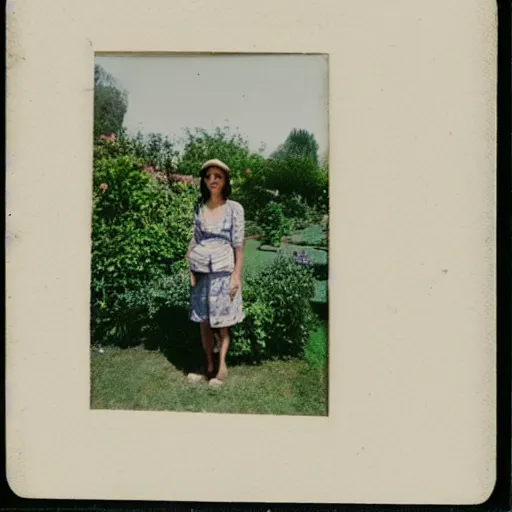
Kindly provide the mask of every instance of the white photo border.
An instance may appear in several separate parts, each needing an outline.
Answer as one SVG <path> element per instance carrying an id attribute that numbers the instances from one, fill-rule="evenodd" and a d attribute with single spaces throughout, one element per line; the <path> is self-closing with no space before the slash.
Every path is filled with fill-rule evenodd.
<path id="1" fill-rule="evenodd" d="M 20 496 L 38 498 L 249 502 L 470 504 L 483 502 L 494 488 L 496 455 L 495 276 L 496 4 L 490 0 L 444 0 L 365 2 L 354 0 L 263 0 L 254 3 L 231 0 L 112 0 L 108 2 L 12 0 L 8 3 L 7 270 L 7 465 L 9 485 Z M 313 418 L 166 412 L 99 411 L 90 409 L 89 326 L 93 68 L 95 54 L 260 53 L 325 54 L 329 56 L 330 241 L 329 268 L 329 416 Z"/>

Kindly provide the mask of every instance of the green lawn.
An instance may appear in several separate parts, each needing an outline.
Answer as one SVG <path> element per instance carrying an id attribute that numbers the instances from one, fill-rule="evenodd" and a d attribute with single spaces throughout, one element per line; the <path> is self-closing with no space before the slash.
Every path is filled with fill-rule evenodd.
<path id="1" fill-rule="evenodd" d="M 245 242 L 244 259 L 244 272 L 251 273 L 268 264 L 274 260 L 278 252 L 268 251 L 259 250 L 260 242 L 257 240 L 248 240 Z"/>
<path id="2" fill-rule="evenodd" d="M 323 231 L 321 226 L 317 225 L 312 225 L 307 227 L 303 230 L 292 235 L 292 243 L 301 245 L 314 246 L 326 246 L 327 240 L 325 233 Z"/>
<path id="3" fill-rule="evenodd" d="M 91 405 L 93 409 L 154 410 L 222 413 L 324 416 L 327 412 L 326 342 L 324 328 L 312 333 L 305 361 L 271 361 L 258 366 L 237 366 L 230 369 L 229 377 L 223 388 L 211 388 L 205 383 L 191 384 L 187 382 L 186 376 L 172 365 L 161 352 L 149 352 L 141 347 L 126 349 L 107 347 L 102 354 L 97 350 L 92 350 L 91 356 L 92 378 Z"/>
<path id="4" fill-rule="evenodd" d="M 309 415 L 321 416 L 327 414 L 327 324 L 325 316 L 324 321 L 318 329 L 310 334 L 304 360 L 273 361 L 251 366 L 241 365 L 230 368 L 229 377 L 223 387 L 212 389 L 205 383 L 189 384 L 185 374 L 173 365 L 162 352 L 150 351 L 140 347 L 126 349 L 107 347 L 101 352 L 94 348 L 91 353 L 91 408 L 97 409 L 156 410 L 246 414 Z M 306 250 L 312 261 L 321 266 L 327 265 L 327 252 L 303 244 L 308 243 L 321 247 L 323 234 L 319 226 L 313 226 L 295 235 L 291 243 L 282 245 L 282 251 Z M 278 252 L 259 250 L 260 243 L 256 240 L 247 240 L 244 261 L 245 272 L 251 272 L 271 262 Z M 313 302 L 325 309 L 327 301 L 327 287 L 326 274 L 316 282 L 316 294 Z"/>
<path id="5" fill-rule="evenodd" d="M 327 251 L 302 244 L 309 243 L 315 246 L 320 246 L 324 237 L 323 233 L 320 227 L 315 225 L 307 228 L 304 231 L 294 234 L 290 243 L 282 244 L 280 249 L 286 253 L 293 253 L 293 251 L 305 251 L 314 263 L 327 266 L 328 262 L 328 255 Z M 257 240 L 247 240 L 244 253 L 244 268 L 246 273 L 251 273 L 272 261 L 278 254 L 277 250 L 263 250 L 259 249 L 261 243 Z M 327 279 L 320 279 L 316 281 L 314 302 L 322 303 L 326 303 L 328 298 Z"/>

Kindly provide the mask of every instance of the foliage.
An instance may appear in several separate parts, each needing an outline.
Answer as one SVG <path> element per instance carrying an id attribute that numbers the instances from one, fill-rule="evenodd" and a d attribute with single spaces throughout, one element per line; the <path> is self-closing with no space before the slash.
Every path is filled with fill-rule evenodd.
<path id="1" fill-rule="evenodd" d="M 253 221 L 257 221 L 259 215 L 267 203 L 275 198 L 274 193 L 266 189 L 266 163 L 264 160 L 262 165 L 258 165 L 245 171 L 237 182 L 233 192 L 233 199 L 243 204 L 245 212 L 246 219 Z"/>
<path id="2" fill-rule="evenodd" d="M 267 188 L 279 190 L 279 195 L 291 196 L 295 194 L 299 195 L 312 206 L 319 201 L 323 201 L 323 196 L 326 191 L 327 183 L 327 174 L 319 168 L 312 160 L 298 156 L 288 156 L 288 157 L 269 159 L 267 163 L 268 168 L 266 178 Z"/>
<path id="3" fill-rule="evenodd" d="M 246 220 L 245 223 L 245 236 L 248 237 L 258 236 L 262 234 L 262 230 L 261 229 L 255 222 L 250 220 Z"/>
<path id="4" fill-rule="evenodd" d="M 316 165 L 318 164 L 318 152 L 319 146 L 313 134 L 303 129 L 293 129 L 290 133 L 285 141 L 272 155 L 275 158 L 300 157 L 310 160 Z"/>
<path id="5" fill-rule="evenodd" d="M 127 93 L 111 75 L 103 69 L 100 65 L 95 64 L 94 91 L 94 136 L 96 138 L 103 134 L 119 133 L 122 129 L 124 118 L 128 105 Z"/>
<path id="6" fill-rule="evenodd" d="M 244 305 L 247 319 L 232 330 L 232 356 L 243 358 L 247 356 L 255 360 L 277 357 L 299 357 L 303 355 L 308 336 L 314 322 L 310 301 L 314 294 L 314 280 L 311 272 L 308 268 L 295 264 L 292 258 L 280 254 L 273 262 L 255 274 L 249 276 L 244 284 Z"/>
<path id="7" fill-rule="evenodd" d="M 222 129 L 218 128 L 211 134 L 203 129 L 197 128 L 193 131 L 186 130 L 185 148 L 179 164 L 179 172 L 186 175 L 198 176 L 202 165 L 205 161 L 215 158 L 222 160 L 230 167 L 232 184 L 235 190 L 240 179 L 246 170 L 257 171 L 264 164 L 264 159 L 261 155 L 250 152 L 246 139 L 239 134 L 230 134 L 228 128 Z"/>
<path id="8" fill-rule="evenodd" d="M 311 206 L 297 193 L 294 193 L 288 196 L 284 196 L 280 201 L 285 217 L 291 220 L 293 230 L 299 230 L 304 228 L 318 220 L 318 215 L 315 209 Z"/>
<path id="9" fill-rule="evenodd" d="M 188 314 L 190 306 L 190 282 L 189 273 L 186 268 L 182 268 L 169 275 L 162 275 L 140 287 L 129 290 L 120 296 L 118 310 L 118 321 L 124 334 L 123 344 L 130 344 L 133 340 L 140 341 L 142 336 L 151 347 L 153 343 L 165 345 L 174 341 L 176 350 L 198 352 L 197 348 L 187 341 L 198 336 L 197 325 L 190 321 Z M 176 344 L 176 340 L 181 340 L 181 344 Z"/>
<path id="10" fill-rule="evenodd" d="M 254 362 L 271 358 L 299 357 L 303 355 L 309 332 L 315 322 L 310 301 L 314 294 L 314 280 L 311 270 L 296 264 L 289 257 L 279 256 L 270 264 L 257 272 L 246 277 L 243 284 L 243 295 L 245 320 L 232 329 L 231 346 L 228 354 L 231 360 L 246 360 Z M 190 296 L 189 273 L 184 269 L 170 276 L 159 277 L 144 286 L 125 293 L 119 301 L 119 324 L 125 337 L 125 345 L 143 336 L 155 340 L 154 345 L 176 354 L 188 353 L 200 357 L 201 351 L 198 325 L 189 320 Z"/>
<path id="11" fill-rule="evenodd" d="M 259 225 L 262 230 L 261 242 L 265 245 L 270 245 L 274 247 L 279 247 L 280 243 L 282 237 L 291 233 L 291 223 L 284 214 L 281 204 L 271 200 L 264 208 L 259 219 Z"/>
<path id="12" fill-rule="evenodd" d="M 91 307 L 94 338 L 105 340 L 119 335 L 117 323 L 117 304 L 119 296 L 127 291 L 136 289 L 169 271 L 164 264 L 177 264 L 185 255 L 191 235 L 192 223 L 192 212 L 197 193 L 193 188 L 184 186 L 178 193 L 153 178 L 150 173 L 143 172 L 143 163 L 131 155 L 96 157 L 94 164 L 93 187 L 92 260 Z M 100 155 L 103 148 L 97 148 Z"/>
<path id="13" fill-rule="evenodd" d="M 126 151 L 133 154 L 137 157 L 142 159 L 148 167 L 152 167 L 159 171 L 163 171 L 167 175 L 176 172 L 178 163 L 178 153 L 173 142 L 168 137 L 164 137 L 160 134 L 150 133 L 146 137 L 140 132 L 133 137 L 124 136 L 120 143 L 124 145 Z"/>

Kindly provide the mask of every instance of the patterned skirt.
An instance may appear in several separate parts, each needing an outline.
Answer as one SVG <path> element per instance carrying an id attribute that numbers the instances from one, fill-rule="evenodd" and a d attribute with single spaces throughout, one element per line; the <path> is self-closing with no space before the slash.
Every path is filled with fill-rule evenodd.
<path id="1" fill-rule="evenodd" d="M 242 292 L 240 289 L 232 301 L 229 293 L 231 276 L 231 272 L 213 272 L 211 273 L 196 273 L 196 285 L 191 290 L 191 320 L 198 323 L 205 322 L 209 322 L 210 326 L 214 328 L 230 327 L 242 321 L 245 316 L 243 312 L 242 301 Z"/>

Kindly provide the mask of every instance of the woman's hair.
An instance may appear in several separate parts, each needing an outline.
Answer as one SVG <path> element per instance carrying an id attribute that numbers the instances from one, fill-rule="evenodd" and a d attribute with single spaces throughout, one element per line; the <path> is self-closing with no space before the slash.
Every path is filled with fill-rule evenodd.
<path id="1" fill-rule="evenodd" d="M 204 179 L 208 171 L 212 167 L 209 167 L 202 170 L 200 174 L 200 189 L 202 200 L 205 204 L 209 199 L 211 194 L 207 187 Z M 220 169 L 224 176 L 225 182 L 221 194 L 224 200 L 227 200 L 231 194 L 232 190 L 229 173 L 228 173 L 222 169 Z"/>

